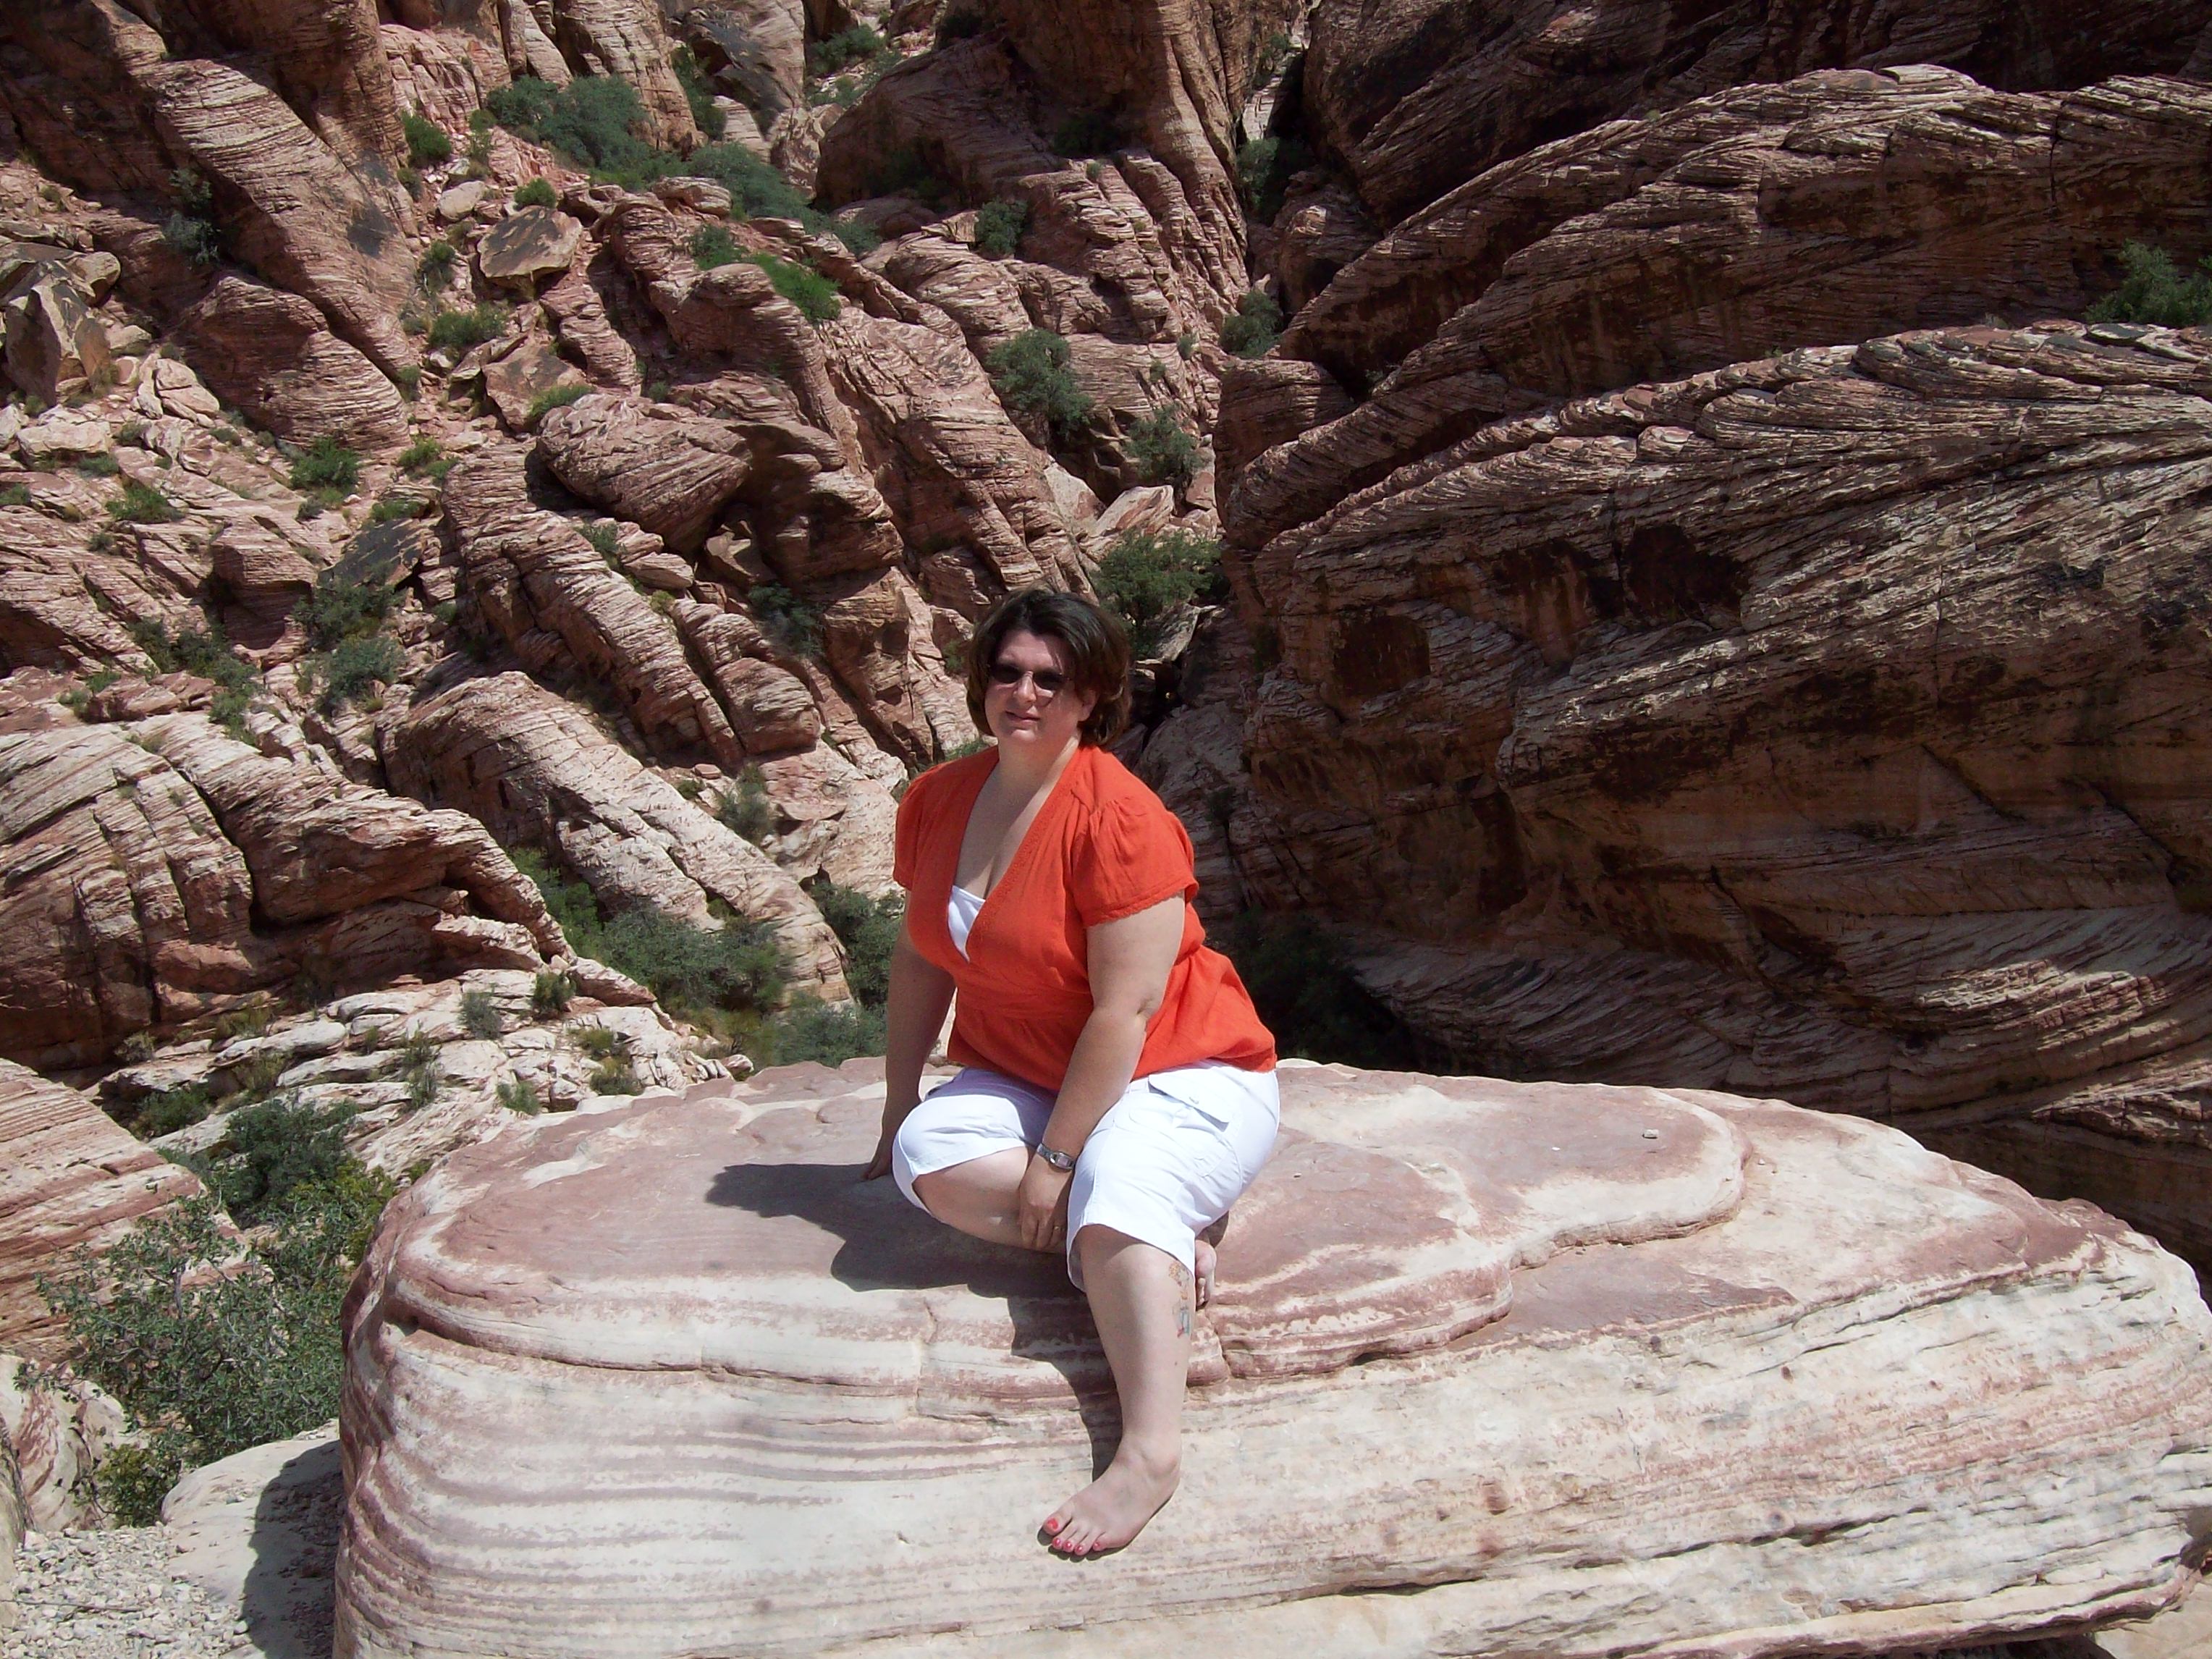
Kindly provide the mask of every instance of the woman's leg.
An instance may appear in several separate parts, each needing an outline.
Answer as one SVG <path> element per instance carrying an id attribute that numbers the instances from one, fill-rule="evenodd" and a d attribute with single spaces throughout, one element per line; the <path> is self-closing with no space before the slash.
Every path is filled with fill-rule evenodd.
<path id="1" fill-rule="evenodd" d="M 1181 1423 L 1190 1352 L 1194 1286 L 1191 1273 L 1176 1257 L 1105 1225 L 1083 1226 L 1076 1242 L 1090 1304 L 1116 1385 L 1121 1415 L 1121 1438 L 1106 1474 L 1061 1506 L 1042 1526 L 1052 1548 L 1070 1557 L 1117 1549 L 1129 1543 L 1172 1495 L 1179 1478 Z"/>
<path id="2" fill-rule="evenodd" d="M 913 1178 L 915 1193 L 932 1216 L 963 1232 L 994 1243 L 1023 1247 L 1018 1219 L 1018 1193 L 1030 1159 L 1029 1151 L 1024 1147 L 1000 1151 Z M 1054 1244 L 1048 1253 L 1057 1253 L 1059 1247 Z"/>

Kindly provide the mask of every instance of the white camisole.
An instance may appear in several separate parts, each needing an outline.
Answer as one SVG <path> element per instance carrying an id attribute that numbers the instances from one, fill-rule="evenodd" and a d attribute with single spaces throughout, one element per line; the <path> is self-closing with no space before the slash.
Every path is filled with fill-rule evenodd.
<path id="1" fill-rule="evenodd" d="M 984 898 L 955 884 L 951 889 L 948 904 L 947 926 L 953 942 L 963 957 L 968 955 L 967 940 L 975 920 L 985 902 Z"/>

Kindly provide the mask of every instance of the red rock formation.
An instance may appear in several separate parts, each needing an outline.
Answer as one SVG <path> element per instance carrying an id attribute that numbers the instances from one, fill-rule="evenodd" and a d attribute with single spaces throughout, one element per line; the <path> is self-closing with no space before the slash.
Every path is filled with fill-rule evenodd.
<path id="1" fill-rule="evenodd" d="M 362 353 L 331 332 L 321 313 L 306 300 L 226 272 L 180 321 L 179 342 L 215 390 L 255 421 L 289 441 L 305 444 L 325 436 L 366 452 L 390 452 L 405 444 L 408 430 L 398 391 Z"/>
<path id="2" fill-rule="evenodd" d="M 66 1329 L 34 1289 L 37 1277 L 63 1269 L 71 1252 L 108 1245 L 137 1220 L 203 1192 L 198 1177 L 134 1140 L 84 1096 L 3 1059 L 0 1060 L 0 1346 L 42 1361 L 58 1362 L 67 1356 Z"/>

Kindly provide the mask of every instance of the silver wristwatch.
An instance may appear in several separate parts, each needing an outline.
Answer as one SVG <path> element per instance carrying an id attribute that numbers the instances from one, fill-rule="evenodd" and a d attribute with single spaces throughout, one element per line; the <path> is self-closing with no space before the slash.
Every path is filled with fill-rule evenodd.
<path id="1" fill-rule="evenodd" d="M 1050 1166 L 1063 1172 L 1072 1172 L 1076 1165 L 1076 1158 L 1039 1143 L 1034 1152 Z"/>

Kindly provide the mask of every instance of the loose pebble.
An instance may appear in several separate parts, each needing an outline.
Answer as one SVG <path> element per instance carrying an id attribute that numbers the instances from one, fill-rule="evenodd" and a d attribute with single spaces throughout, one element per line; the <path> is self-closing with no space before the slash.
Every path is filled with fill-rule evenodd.
<path id="1" fill-rule="evenodd" d="M 169 1576 L 177 1547 L 164 1528 L 153 1527 L 25 1535 L 16 1559 L 15 1628 L 0 1631 L 0 1659 L 47 1659 L 47 1656 L 70 1656 L 72 1659 L 222 1659 L 253 1650 L 243 1642 L 244 1626 L 233 1608 L 212 1604 L 204 1589 Z"/>

